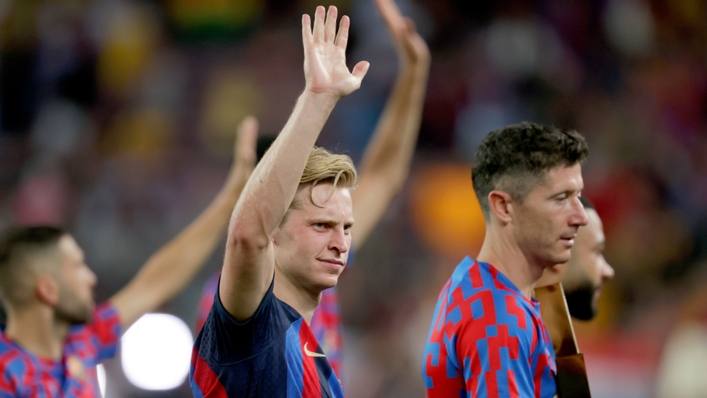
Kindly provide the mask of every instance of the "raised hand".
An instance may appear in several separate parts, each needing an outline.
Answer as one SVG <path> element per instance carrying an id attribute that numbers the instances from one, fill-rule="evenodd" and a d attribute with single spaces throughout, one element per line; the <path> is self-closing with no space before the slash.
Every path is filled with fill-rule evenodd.
<path id="1" fill-rule="evenodd" d="M 311 24 L 310 16 L 306 14 L 302 16 L 302 33 L 305 57 L 304 67 L 306 82 L 306 90 L 319 94 L 331 94 L 339 98 L 347 95 L 358 89 L 369 67 L 369 63 L 365 61 L 358 62 L 350 73 L 346 64 L 345 54 L 348 38 L 350 21 L 347 16 L 342 16 L 337 34 L 336 30 L 337 8 L 331 5 L 326 13 L 324 6 L 318 6 L 316 10 L 313 29 Z"/>
<path id="2" fill-rule="evenodd" d="M 256 147 L 258 128 L 258 122 L 256 118 L 252 116 L 248 116 L 238 125 L 237 134 L 234 150 L 234 159 L 228 175 L 226 186 L 229 191 L 239 195 L 244 187 L 254 168 L 256 161 Z"/>
<path id="3" fill-rule="evenodd" d="M 412 65 L 428 65 L 430 61 L 430 53 L 427 45 L 424 40 L 417 32 L 414 23 L 411 19 L 402 16 L 399 9 L 393 0 L 375 0 L 377 7 L 389 30 L 399 54 L 401 61 L 401 66 Z"/>

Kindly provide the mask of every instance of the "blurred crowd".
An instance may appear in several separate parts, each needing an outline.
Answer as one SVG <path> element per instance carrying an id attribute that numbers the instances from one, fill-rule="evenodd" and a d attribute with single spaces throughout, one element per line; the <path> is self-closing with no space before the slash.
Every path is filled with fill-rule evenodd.
<path id="1" fill-rule="evenodd" d="M 659 395 L 667 364 L 660 362 L 671 332 L 686 322 L 707 323 L 707 87 L 707 3 L 697 0 L 504 0 L 481 2 L 457 0 L 397 0 L 404 14 L 412 18 L 431 48 L 432 65 L 419 142 L 410 179 L 369 243 L 358 251 L 353 267 L 341 278 L 340 291 L 345 329 L 345 389 L 349 397 L 411 397 L 423 395 L 420 365 L 427 328 L 440 287 L 464 255 L 476 255 L 485 229 L 470 184 L 470 156 L 486 132 L 525 119 L 578 130 L 588 138 L 591 154 L 584 168 L 585 194 L 594 202 L 607 230 L 606 258 L 616 270 L 615 279 L 604 287 L 598 319 L 577 326 L 578 342 L 586 357 L 594 397 L 649 397 Z M 260 119 L 261 135 L 275 135 L 285 122 L 304 84 L 299 16 L 319 4 L 312 0 L 0 0 L 0 225 L 48 223 L 64 225 L 76 236 L 99 280 L 97 299 L 104 299 L 124 285 L 151 254 L 194 218 L 218 191 L 228 171 L 236 125 L 249 113 Z M 359 160 L 398 71 L 395 53 L 372 0 L 331 1 L 352 18 L 349 63 L 367 59 L 372 65 L 360 91 L 340 102 L 322 134 L 321 145 Z M 202 282 L 221 265 L 219 252 L 201 276 L 165 310 L 192 324 Z M 161 395 L 125 386 L 117 396 L 190 396 L 187 387 Z M 120 367 L 107 365 L 109 378 L 120 379 Z"/>

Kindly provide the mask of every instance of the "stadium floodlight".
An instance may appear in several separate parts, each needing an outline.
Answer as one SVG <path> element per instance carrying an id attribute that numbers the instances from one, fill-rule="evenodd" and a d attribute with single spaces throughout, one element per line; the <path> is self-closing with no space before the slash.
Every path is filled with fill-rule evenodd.
<path id="1" fill-rule="evenodd" d="M 189 327 L 178 317 L 168 314 L 149 313 L 143 316 L 132 326 L 126 331 L 121 340 L 121 359 L 123 371 L 128 380 L 134 385 L 144 390 L 168 390 L 178 387 L 186 380 L 190 367 L 190 359 L 193 342 L 193 336 Z"/>

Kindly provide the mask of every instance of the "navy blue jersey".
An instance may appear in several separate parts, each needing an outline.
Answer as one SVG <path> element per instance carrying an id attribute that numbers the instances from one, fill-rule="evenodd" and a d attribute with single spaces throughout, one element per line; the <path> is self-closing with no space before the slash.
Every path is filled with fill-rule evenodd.
<path id="1" fill-rule="evenodd" d="M 341 378 L 343 363 L 343 335 L 339 301 L 336 286 L 323 291 L 320 303 L 315 310 L 310 323 L 310 327 L 326 355 L 327 359 L 337 375 Z M 220 271 L 209 278 L 204 286 L 197 310 L 196 333 L 201 330 L 211 310 L 217 291 L 220 275 Z M 354 253 L 353 246 L 349 252 L 349 256 L 346 265 L 346 270 L 350 269 L 354 261 Z"/>
<path id="2" fill-rule="evenodd" d="M 190 375 L 190 383 L 194 397 L 307 397 L 344 397 L 343 391 L 340 383 L 307 323 L 297 311 L 274 295 L 272 283 L 255 313 L 246 321 L 238 322 L 226 311 L 217 294 L 208 317 L 196 340 L 192 355 Z"/>

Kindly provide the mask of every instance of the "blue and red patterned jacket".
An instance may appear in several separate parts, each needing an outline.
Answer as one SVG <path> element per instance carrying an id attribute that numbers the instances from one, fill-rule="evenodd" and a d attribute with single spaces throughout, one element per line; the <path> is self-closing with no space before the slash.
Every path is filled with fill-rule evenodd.
<path id="1" fill-rule="evenodd" d="M 121 332 L 120 320 L 114 307 L 107 303 L 95 308 L 92 323 L 72 327 L 65 340 L 62 359 L 58 361 L 41 358 L 29 353 L 12 341 L 8 339 L 4 332 L 0 332 L 0 398 L 101 398 L 96 375 L 96 365 L 102 361 L 115 355 Z"/>
<path id="2" fill-rule="evenodd" d="M 525 297 L 510 280 L 488 263 L 476 262 L 467 256 L 457 267 L 440 293 L 428 336 L 423 358 L 422 371 L 427 397 L 448 397 L 553 398 L 556 393 L 556 367 L 553 347 L 547 330 L 540 316 L 539 302 Z"/>

